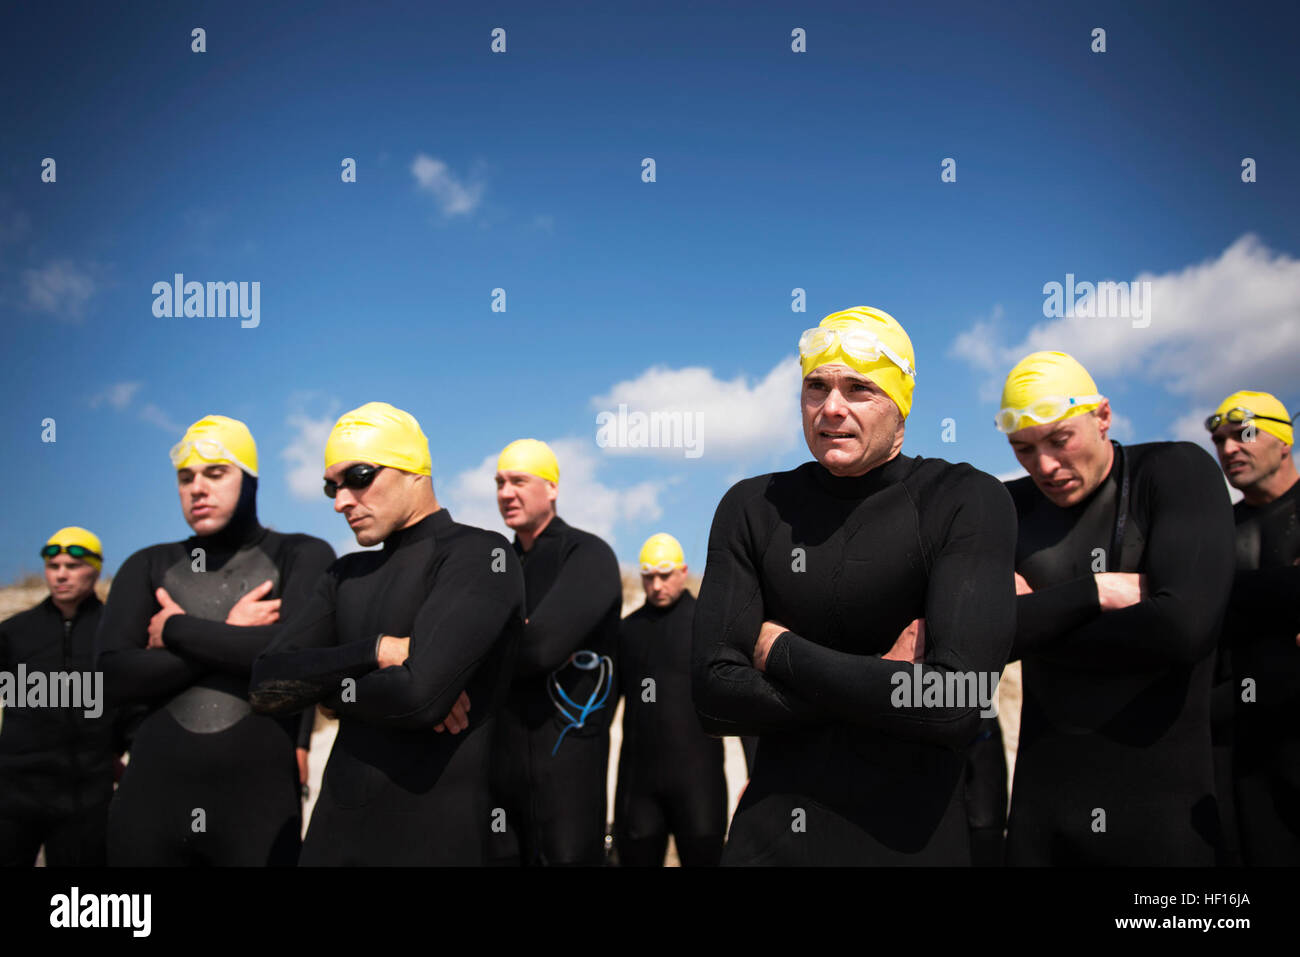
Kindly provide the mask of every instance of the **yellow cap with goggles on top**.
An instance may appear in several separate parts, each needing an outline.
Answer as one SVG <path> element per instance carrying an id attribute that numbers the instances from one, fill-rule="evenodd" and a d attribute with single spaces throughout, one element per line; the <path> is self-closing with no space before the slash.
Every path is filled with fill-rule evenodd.
<path id="1" fill-rule="evenodd" d="M 221 415 L 208 415 L 192 424 L 181 439 L 170 451 L 171 462 L 176 469 L 200 467 L 205 464 L 222 463 L 234 464 L 253 477 L 258 476 L 258 459 L 256 446 L 248 427 L 241 421 Z"/>
<path id="2" fill-rule="evenodd" d="M 1054 351 L 1039 351 L 1026 356 L 1015 365 L 1006 378 L 1002 395 L 1001 408 L 995 419 L 996 428 L 1009 435 L 1023 429 L 1071 418 L 1095 410 L 1104 400 L 1087 370 L 1075 359 L 1066 353 Z"/>
<path id="3" fill-rule="evenodd" d="M 916 376 L 914 351 L 910 339 L 900 323 L 889 314 L 874 307 L 859 306 L 828 315 L 814 328 L 806 330 L 798 341 L 802 374 L 805 378 L 816 368 L 829 363 L 841 363 L 865 376 L 882 389 L 896 405 L 905 419 L 909 415 Z"/>
<path id="4" fill-rule="evenodd" d="M 1216 410 L 1205 422 L 1207 430 L 1214 432 L 1224 421 L 1235 425 L 1249 421 L 1255 423 L 1258 429 L 1272 435 L 1288 446 L 1294 444 L 1293 418 L 1281 401 L 1268 392 L 1243 391 L 1236 392 L 1224 399 Z"/>
<path id="5" fill-rule="evenodd" d="M 91 564 L 96 570 L 102 570 L 103 552 L 101 541 L 95 534 L 84 528 L 75 526 L 69 526 L 56 531 L 41 550 L 41 556 L 46 559 L 53 558 L 65 551 L 71 558 Z"/>
<path id="6" fill-rule="evenodd" d="M 648 538 L 641 549 L 639 557 L 641 574 L 665 573 L 685 565 L 684 553 L 680 544 L 671 534 L 657 533 Z"/>

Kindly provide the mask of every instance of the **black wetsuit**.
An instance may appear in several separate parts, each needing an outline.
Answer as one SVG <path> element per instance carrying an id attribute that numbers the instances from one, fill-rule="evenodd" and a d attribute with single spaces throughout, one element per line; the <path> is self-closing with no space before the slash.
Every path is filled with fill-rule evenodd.
<path id="1" fill-rule="evenodd" d="M 570 527 L 556 515 L 525 552 L 516 537 L 514 547 L 522 562 L 527 595 L 527 623 L 516 666 L 510 704 L 502 720 L 500 745 L 506 760 L 504 785 L 510 801 L 512 819 L 524 821 L 520 845 L 525 865 L 600 865 L 604 860 L 610 720 L 615 707 L 612 690 L 603 707 L 589 714 L 583 726 L 564 729 L 570 725 L 553 704 L 547 690 L 549 676 L 556 671 L 563 691 L 578 705 L 586 704 L 597 689 L 599 670 L 582 671 L 567 663 L 575 651 L 586 650 L 612 658 L 616 650 L 622 595 L 621 577 L 616 558 L 609 546 L 595 535 Z"/>
<path id="2" fill-rule="evenodd" d="M 281 598 L 281 622 L 302 606 L 334 554 L 327 543 L 307 535 L 278 533 L 258 525 L 248 494 L 254 483 L 244 476 L 245 490 L 235 517 L 217 534 L 148 547 L 130 556 L 115 577 L 98 635 L 99 662 L 110 699 L 148 703 L 153 708 L 135 731 L 128 765 L 110 810 L 109 863 L 118 866 L 292 865 L 297 857 L 301 827 L 300 787 L 294 745 L 305 746 L 303 721 L 253 715 L 247 698 L 252 663 L 282 625 L 254 628 L 224 624 L 230 609 L 243 596 L 268 579 L 276 583 L 265 599 Z M 147 648 L 149 619 L 160 609 L 154 593 L 161 586 L 187 613 L 168 618 L 163 631 L 163 648 Z M 194 550 L 203 548 L 203 565 L 198 565 Z"/>
<path id="3" fill-rule="evenodd" d="M 97 702 L 102 711 L 97 717 L 87 717 L 84 708 L 23 707 L 5 708 L 0 729 L 0 866 L 32 866 L 43 844 L 48 866 L 100 866 L 104 864 L 108 805 L 113 793 L 114 758 L 125 750 L 126 712 L 108 708 L 102 699 Z M 103 606 L 93 592 L 80 603 L 72 619 L 66 619 L 50 598 L 0 624 L 0 670 L 16 677 L 20 663 L 28 673 L 76 672 L 83 675 L 93 671 L 94 637 Z M 95 694 L 93 686 L 79 679 L 83 696 Z"/>
<path id="4" fill-rule="evenodd" d="M 1300 651 L 1295 640 L 1300 631 L 1300 512 L 1300 485 L 1299 481 L 1272 503 L 1255 507 L 1240 501 L 1235 507 L 1237 571 L 1225 627 L 1231 642 L 1232 699 L 1235 703 L 1232 760 L 1236 821 L 1243 862 L 1248 865 L 1300 865 Z M 1254 702 L 1242 701 L 1243 682 L 1253 680 Z"/>
<path id="5" fill-rule="evenodd" d="M 1034 591 L 1017 599 L 1018 620 L 1013 658 L 1023 658 L 1024 699 L 1008 829 L 1009 865 L 1213 865 L 1218 840 L 1209 715 L 1214 650 L 1232 579 L 1231 512 L 1220 472 L 1205 451 L 1190 443 L 1158 442 L 1115 448 L 1114 464 L 1097 491 L 1070 509 L 1054 506 L 1027 477 L 1007 484 L 1020 515 L 1016 567 Z M 1094 573 L 1101 571 L 1144 573 L 1149 596 L 1127 609 L 1101 612 Z"/>
<path id="6" fill-rule="evenodd" d="M 662 609 L 647 603 L 622 621 L 617 650 L 619 688 L 624 704 L 614 821 L 615 846 L 622 866 L 662 866 L 671 831 L 682 866 L 717 865 L 720 859 L 726 828 L 727 794 L 722 741 L 703 732 L 691 698 L 690 667 L 694 597 L 685 590 L 672 606 Z"/>
<path id="7" fill-rule="evenodd" d="M 339 716 L 339 728 L 302 850 L 301 865 L 465 865 L 510 863 L 518 859 L 514 824 L 492 792 L 491 739 L 508 686 L 510 659 L 522 630 L 523 576 L 504 536 L 455 522 L 444 508 L 390 535 L 381 549 L 344 555 L 321 577 L 308 603 L 255 664 L 251 697 L 256 709 L 283 714 L 322 702 Z M 409 638 L 408 659 L 400 666 L 378 668 L 379 635 Z M 469 727 L 457 734 L 434 730 L 450 712 L 462 691 L 470 698 Z"/>
<path id="8" fill-rule="evenodd" d="M 900 455 L 860 477 L 837 478 L 817 463 L 741 481 L 721 501 L 712 524 L 706 570 L 695 617 L 692 673 L 695 706 L 710 734 L 760 734 L 757 763 L 732 822 L 723 864 L 968 864 L 972 856 L 963 785 L 967 749 L 980 731 L 979 691 L 914 706 L 909 699 L 896 702 L 897 681 L 949 682 L 966 673 L 989 689 L 1005 663 L 1014 630 L 1013 554 L 1016 527 L 1010 499 L 997 480 L 967 465 Z M 927 619 L 925 661 L 915 665 L 881 659 L 912 619 Z M 765 674 L 752 667 L 752 653 L 765 618 L 790 629 L 771 644 Z"/>
<path id="9" fill-rule="evenodd" d="M 965 797 L 971 840 L 972 864 L 976 866 L 1001 866 L 1004 861 L 1004 839 L 1007 817 L 1008 788 L 1006 759 L 1000 724 L 996 715 L 983 719 L 980 731 L 968 752 L 966 774 Z"/>

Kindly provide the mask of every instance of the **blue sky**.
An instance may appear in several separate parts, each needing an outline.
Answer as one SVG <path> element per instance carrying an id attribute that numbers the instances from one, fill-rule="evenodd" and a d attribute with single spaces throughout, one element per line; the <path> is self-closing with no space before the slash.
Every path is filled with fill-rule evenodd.
<path id="1" fill-rule="evenodd" d="M 904 449 L 1008 474 L 1016 463 L 991 423 L 1001 376 L 1032 348 L 1065 348 L 1086 363 L 1120 415 L 1122 441 L 1198 438 L 1196 423 L 1230 390 L 1265 389 L 1300 407 L 1300 231 L 1293 4 L 716 4 L 595 5 L 333 4 L 307 15 L 291 4 L 46 4 L 8 16 L 0 63 L 0 308 L 7 344 L 2 378 L 8 504 L 0 582 L 39 567 L 36 548 L 59 525 L 85 524 L 104 538 L 110 573 L 134 549 L 186 535 L 166 454 L 187 423 L 214 411 L 246 420 L 260 444 L 262 520 L 345 546 L 351 536 L 318 490 L 323 435 L 338 413 L 377 398 L 415 413 L 431 440 L 437 492 L 456 517 L 496 528 L 488 460 L 511 439 L 534 435 L 561 450 L 560 515 L 606 535 L 625 564 L 652 531 L 675 533 L 699 571 L 715 503 L 735 479 L 804 462 L 792 355 L 799 333 L 831 311 L 862 303 L 888 309 L 912 334 L 920 376 Z M 700 457 L 598 448 L 595 416 L 621 402 L 703 416 Z M 235 318 L 155 318 L 152 285 L 180 273 L 188 280 L 260 282 L 260 325 L 245 330 Z M 1152 282 L 1150 326 L 1113 318 L 1045 318 L 1043 285 L 1066 278 Z M 357 182 L 340 181 L 342 158 L 356 159 Z M 1090 51 L 1092 28 L 1106 29 L 1106 53 Z M 506 29 L 506 53 L 490 52 L 493 28 Z M 941 183 L 941 161 L 956 159 L 957 182 Z M 1256 160 L 1257 182 L 1241 182 L 1242 158 Z M 206 30 L 206 53 L 191 52 L 192 28 Z M 806 30 L 807 53 L 791 52 L 793 28 Z M 793 288 L 806 289 L 806 313 L 791 312 Z M 55 158 L 57 182 L 41 182 L 43 158 Z M 40 441 L 44 418 L 56 419 L 57 442 Z M 644 157 L 655 159 L 656 182 L 641 181 Z M 506 290 L 506 312 L 491 311 L 494 288 Z"/>

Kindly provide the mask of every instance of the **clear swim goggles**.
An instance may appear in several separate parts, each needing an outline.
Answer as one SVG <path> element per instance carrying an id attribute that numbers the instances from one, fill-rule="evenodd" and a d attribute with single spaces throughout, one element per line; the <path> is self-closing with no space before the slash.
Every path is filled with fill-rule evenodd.
<path id="1" fill-rule="evenodd" d="M 1059 396 L 1049 396 L 1041 398 L 1025 408 L 1002 408 L 995 417 L 995 425 L 999 431 L 1008 434 L 1016 430 L 1015 426 L 1021 417 L 1027 417 L 1040 424 L 1052 422 L 1062 418 L 1072 407 L 1103 401 L 1104 397 L 1100 395 L 1092 395 L 1071 397 Z"/>
<path id="2" fill-rule="evenodd" d="M 1234 425 L 1238 425 L 1254 419 L 1281 423 L 1291 425 L 1294 420 L 1283 419 L 1255 414 L 1252 410 L 1242 407 L 1235 407 L 1222 414 L 1218 413 L 1213 414 L 1205 420 L 1205 426 L 1208 431 L 1212 432 L 1225 422 Z"/>
<path id="3" fill-rule="evenodd" d="M 667 574 L 682 566 L 674 562 L 665 560 L 656 564 L 645 562 L 640 562 L 640 570 L 642 575 L 661 574 Z"/>
<path id="4" fill-rule="evenodd" d="M 169 454 L 173 466 L 179 469 L 192 449 L 204 460 L 210 462 L 226 461 L 234 464 L 256 478 L 257 472 L 243 462 L 220 442 L 212 439 L 196 439 L 194 440 L 183 440 L 172 447 Z"/>
<path id="5" fill-rule="evenodd" d="M 909 361 L 900 356 L 871 331 L 865 328 L 844 329 L 831 327 L 814 327 L 804 331 L 799 340 L 798 346 L 801 357 L 811 358 L 829 350 L 838 342 L 841 351 L 846 355 L 863 362 L 873 362 L 884 356 L 915 380 L 917 373 Z"/>
<path id="6" fill-rule="evenodd" d="M 557 677 L 563 666 L 550 674 L 547 681 L 547 690 L 553 705 L 568 723 L 559 736 L 552 750 L 554 756 L 568 731 L 585 726 L 585 721 L 593 712 L 603 708 L 613 685 L 614 663 L 610 656 L 602 656 L 591 650 L 579 650 L 573 654 L 567 663 L 581 671 L 598 671 L 597 684 L 584 704 L 577 703 L 565 692 Z"/>

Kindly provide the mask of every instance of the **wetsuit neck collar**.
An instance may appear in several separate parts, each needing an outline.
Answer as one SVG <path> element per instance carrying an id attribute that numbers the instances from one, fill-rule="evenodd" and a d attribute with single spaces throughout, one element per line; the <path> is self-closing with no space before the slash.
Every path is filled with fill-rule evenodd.
<path id="1" fill-rule="evenodd" d="M 534 550 L 540 541 L 559 537 L 569 527 L 556 513 L 534 540 L 530 551 Z M 523 553 L 523 549 L 517 532 L 512 540 L 517 553 Z"/>
<path id="2" fill-rule="evenodd" d="M 73 617 L 74 621 L 102 604 L 93 590 L 78 606 Z M 62 620 L 62 613 L 53 600 L 52 596 L 48 595 L 41 605 L 49 612 L 59 616 Z"/>
<path id="3" fill-rule="evenodd" d="M 435 536 L 440 532 L 446 531 L 454 523 L 446 507 L 441 508 L 415 523 L 392 533 L 384 540 L 383 547 L 384 551 L 391 551 Z"/>
<path id="4" fill-rule="evenodd" d="M 688 609 L 695 600 L 689 590 L 684 589 L 676 601 L 668 607 L 662 608 L 652 605 L 647 599 L 642 606 L 647 609 L 647 613 L 656 618 L 666 617 L 684 609 Z"/>
<path id="5" fill-rule="evenodd" d="M 835 497 L 848 499 L 865 497 L 889 485 L 897 483 L 910 469 L 914 459 L 900 453 L 890 460 L 872 469 L 861 476 L 845 477 L 835 476 L 817 461 L 809 463 L 813 477 L 820 488 Z"/>

